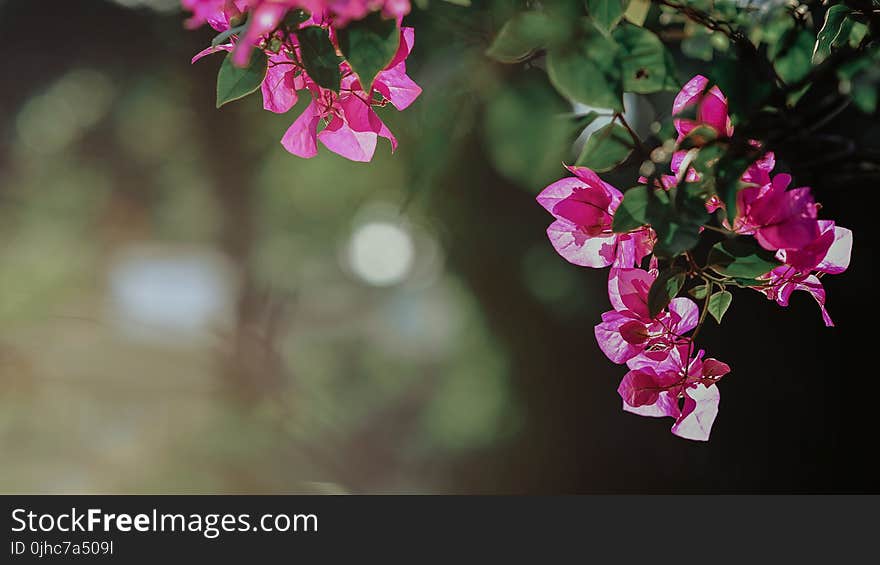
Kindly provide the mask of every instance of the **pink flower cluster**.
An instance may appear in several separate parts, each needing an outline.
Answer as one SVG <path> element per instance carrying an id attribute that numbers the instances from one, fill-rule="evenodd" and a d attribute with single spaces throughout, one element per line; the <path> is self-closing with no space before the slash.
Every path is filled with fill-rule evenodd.
<path id="1" fill-rule="evenodd" d="M 685 439 L 707 441 L 718 410 L 720 395 L 716 382 L 730 371 L 730 366 L 697 350 L 692 337 L 701 317 L 698 305 L 686 297 L 674 297 L 662 311 L 652 317 L 648 305 L 649 291 L 658 275 L 657 260 L 652 254 L 656 236 L 651 226 L 643 226 L 624 234 L 612 232 L 613 217 L 623 198 L 622 192 L 600 179 L 593 171 L 582 167 L 567 167 L 573 175 L 550 184 L 537 196 L 537 202 L 556 218 L 546 231 L 557 253 L 573 264 L 597 268 L 611 266 L 607 290 L 613 309 L 604 313 L 594 331 L 599 347 L 611 361 L 629 367 L 618 388 L 625 411 L 645 416 L 674 418 L 672 433 Z M 754 288 L 784 306 L 795 289 L 810 292 L 820 304 L 826 325 L 832 325 L 824 307 L 825 295 L 819 276 L 843 272 L 848 266 L 852 241 L 851 232 L 829 221 L 817 220 L 817 207 L 808 188 L 787 189 L 791 179 L 785 174 L 770 175 L 776 163 L 772 153 L 766 153 L 745 172 L 733 225 L 724 224 L 727 230 L 743 236 L 753 236 L 763 248 L 774 251 L 781 265 L 760 277 Z M 725 97 L 716 86 L 707 90 L 708 80 L 700 75 L 688 82 L 675 99 L 673 112 L 676 116 L 687 109 L 696 110 L 694 119 L 676 118 L 675 123 L 679 143 L 698 127 L 712 128 L 720 139 L 734 135 Z M 683 180 L 698 180 L 698 173 L 687 165 L 688 151 L 676 151 L 671 162 L 672 175 L 661 176 L 657 187 L 668 190 Z M 705 203 L 710 213 L 724 206 L 714 197 Z M 650 254 L 647 271 L 640 267 Z"/>
<path id="2" fill-rule="evenodd" d="M 296 104 L 301 93 L 310 94 L 311 102 L 282 137 L 281 143 L 286 150 L 297 156 L 308 158 L 316 156 L 318 140 L 330 150 L 353 161 L 366 162 L 372 160 L 379 137 L 388 139 L 394 152 L 398 141 L 373 109 L 390 104 L 401 111 L 413 103 L 421 93 L 421 89 L 406 73 L 406 60 L 414 44 L 414 29 L 401 26 L 399 48 L 392 60 L 375 78 L 369 92 L 365 91 L 357 76 L 345 60 L 339 64 L 342 78 L 339 93 L 323 87 L 310 77 L 301 63 L 301 48 L 295 33 L 281 25 L 288 13 L 298 8 L 307 11 L 308 19 L 300 23 L 300 27 L 319 26 L 327 30 L 329 39 L 336 46 L 336 30 L 375 11 L 381 10 L 383 15 L 397 20 L 398 26 L 410 7 L 408 0 L 183 0 L 183 6 L 194 13 L 187 25 L 196 26 L 206 22 L 219 32 L 227 31 L 241 21 L 246 12 L 249 23 L 244 34 L 231 36 L 228 43 L 206 49 L 194 56 L 193 63 L 208 54 L 220 51 L 231 51 L 235 64 L 246 65 L 254 48 L 265 50 L 269 60 L 267 73 L 261 87 L 264 109 L 277 113 L 286 113 Z"/>
<path id="3" fill-rule="evenodd" d="M 773 252 L 782 265 L 758 278 L 765 283 L 754 288 L 782 306 L 787 306 L 791 293 L 798 289 L 810 293 L 818 303 L 826 326 L 834 326 L 825 306 L 825 292 L 819 279 L 822 274 L 840 274 L 848 268 L 852 244 L 852 232 L 830 221 L 818 219 L 818 209 L 809 187 L 788 189 L 792 179 L 787 173 L 771 175 L 775 165 L 775 155 L 768 151 L 744 173 L 741 179 L 745 186 L 737 194 L 737 208 L 732 227 L 725 218 L 723 225 L 734 233 L 753 236 L 762 248 Z M 730 137 L 735 132 L 728 114 L 726 98 L 716 85 L 706 91 L 709 80 L 698 74 L 685 85 L 674 101 L 673 114 L 677 115 L 691 107 L 696 109 L 697 120 L 675 119 L 680 141 L 698 126 L 711 127 L 722 137 Z M 670 188 L 678 177 L 686 152 L 679 151 L 674 154 L 671 165 L 674 175 L 673 179 L 664 179 L 664 188 Z M 706 204 L 710 213 L 724 206 L 714 197 Z M 699 176 L 692 168 L 684 174 L 691 181 Z M 755 148 L 760 144 L 753 140 Z"/>

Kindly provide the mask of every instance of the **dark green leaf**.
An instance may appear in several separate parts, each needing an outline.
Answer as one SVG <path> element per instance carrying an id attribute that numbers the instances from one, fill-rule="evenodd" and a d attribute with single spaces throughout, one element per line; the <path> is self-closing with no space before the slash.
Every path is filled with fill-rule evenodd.
<path id="1" fill-rule="evenodd" d="M 686 251 L 694 248 L 699 241 L 699 225 L 691 223 L 686 223 L 674 220 L 670 220 L 661 224 L 650 223 L 657 233 L 657 241 L 655 245 L 654 251 L 657 255 L 665 257 L 674 257 Z"/>
<path id="2" fill-rule="evenodd" d="M 708 266 L 720 274 L 731 277 L 754 278 L 765 274 L 781 264 L 774 257 L 774 253 L 763 249 L 759 246 L 754 238 L 740 236 L 720 242 L 714 245 L 709 254 L 708 261 Z"/>
<path id="3" fill-rule="evenodd" d="M 352 69 L 356 73 L 365 92 L 372 92 L 372 83 L 377 74 L 385 68 L 393 59 L 398 49 L 400 37 L 400 32 L 394 19 L 385 19 L 378 10 L 360 20 L 353 21 L 343 28 L 339 29 L 337 33 L 340 49 L 345 56 Z"/>
<path id="4" fill-rule="evenodd" d="M 327 30 L 317 26 L 309 26 L 296 31 L 299 40 L 303 64 L 308 74 L 316 83 L 325 88 L 338 92 L 340 87 L 341 77 L 339 66 L 341 60 L 329 38 Z"/>
<path id="5" fill-rule="evenodd" d="M 594 132 L 587 141 L 576 162 L 577 165 L 588 167 L 597 172 L 603 172 L 610 171 L 627 159 L 633 148 L 633 142 L 632 138 L 626 129 L 614 121 Z"/>
<path id="6" fill-rule="evenodd" d="M 690 26 L 686 26 L 686 32 L 693 31 L 685 39 L 681 41 L 681 50 L 686 56 L 708 62 L 713 59 L 714 51 L 711 40 L 711 32 L 700 26 L 694 25 Z"/>
<path id="7" fill-rule="evenodd" d="M 252 93 L 259 88 L 266 75 L 268 63 L 267 56 L 262 51 L 254 49 L 249 64 L 242 68 L 235 65 L 232 60 L 232 53 L 227 54 L 219 70 L 217 82 L 216 104 L 217 108 L 231 101 L 239 99 Z"/>
<path id="8" fill-rule="evenodd" d="M 574 128 L 578 134 L 581 132 L 594 122 L 600 115 L 594 111 L 590 111 L 585 114 L 576 116 Z"/>
<path id="9" fill-rule="evenodd" d="M 548 43 L 558 32 L 558 28 L 547 14 L 540 12 L 525 12 L 517 15 L 507 21 L 496 36 L 486 52 L 487 56 L 503 63 L 516 63 L 526 59 L 537 51 L 546 47 Z"/>
<path id="10" fill-rule="evenodd" d="M 648 223 L 647 216 L 647 208 L 650 195 L 648 187 L 644 185 L 640 185 L 631 188 L 624 193 L 624 197 L 615 213 L 612 224 L 612 230 L 617 233 L 624 233 L 638 228 Z"/>
<path id="11" fill-rule="evenodd" d="M 849 7 L 843 4 L 839 4 L 830 7 L 826 13 L 824 23 L 817 36 L 812 56 L 812 63 L 817 64 L 824 60 L 831 52 L 833 47 L 838 47 L 847 40 L 852 27 L 853 22 L 846 17 L 851 11 Z"/>
<path id="12" fill-rule="evenodd" d="M 531 191 L 558 176 L 560 162 L 570 159 L 571 144 L 576 134 L 582 131 L 569 115 L 571 107 L 548 83 L 544 73 L 536 69 L 515 73 L 515 79 L 493 95 L 493 101 L 486 109 L 483 131 L 489 156 L 496 170 L 513 182 Z"/>
<path id="13" fill-rule="evenodd" d="M 787 83 L 796 82 L 809 72 L 812 67 L 811 59 L 815 43 L 815 39 L 811 33 L 805 30 L 793 28 L 777 43 L 771 44 L 768 48 L 768 53 L 779 76 Z"/>
<path id="14" fill-rule="evenodd" d="M 667 85 L 668 59 L 668 53 L 660 39 L 652 32 L 644 28 L 629 24 L 624 24 L 615 29 L 612 36 L 621 48 L 621 59 L 623 88 L 624 92 L 644 93 L 642 94 L 657 92 L 665 89 Z"/>
<path id="15" fill-rule="evenodd" d="M 656 232 L 657 238 L 654 249 L 655 254 L 664 257 L 674 257 L 696 246 L 700 236 L 700 228 L 708 218 L 704 201 L 700 198 L 674 188 L 667 192 L 660 190 L 651 191 L 647 211 L 648 222 Z"/>
<path id="16" fill-rule="evenodd" d="M 733 296 L 729 291 L 724 290 L 713 294 L 709 297 L 708 306 L 708 310 L 715 320 L 720 324 L 724 315 L 732 302 Z"/>
<path id="17" fill-rule="evenodd" d="M 686 275 L 685 270 L 679 267 L 671 267 L 660 272 L 649 290 L 648 297 L 648 303 L 649 313 L 652 318 L 657 316 L 669 303 L 678 293 L 684 284 Z"/>
<path id="18" fill-rule="evenodd" d="M 599 108 L 607 108 L 619 111 L 623 111 L 622 96 L 622 84 L 617 45 L 598 31 L 586 29 L 587 35 L 579 39 L 575 44 L 551 49 L 547 57 L 547 71 L 551 82 L 558 91 L 568 99 Z"/>
<path id="19" fill-rule="evenodd" d="M 669 50 L 664 50 L 664 59 L 666 70 L 663 90 L 678 91 L 682 85 L 677 76 L 675 61 Z"/>
<path id="20" fill-rule="evenodd" d="M 623 16 L 629 2 L 629 0 L 584 0 L 589 13 L 597 27 L 609 31 L 614 28 Z"/>

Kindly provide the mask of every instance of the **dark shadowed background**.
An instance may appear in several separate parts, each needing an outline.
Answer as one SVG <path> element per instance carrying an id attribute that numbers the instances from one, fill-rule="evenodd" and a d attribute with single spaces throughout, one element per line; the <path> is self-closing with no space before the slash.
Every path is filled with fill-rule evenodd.
<path id="1" fill-rule="evenodd" d="M 382 113 L 401 142 L 395 156 L 382 144 L 372 164 L 351 163 L 324 150 L 309 162 L 287 154 L 277 142 L 303 104 L 284 117 L 262 111 L 258 95 L 215 110 L 214 81 L 220 56 L 190 66 L 190 57 L 210 42 L 211 30 L 185 31 L 174 0 L 149 2 L 0 0 L 0 51 L 3 71 L 0 116 L 0 492 L 416 492 L 421 493 L 876 492 L 871 453 L 877 446 L 874 387 L 871 229 L 877 177 L 837 174 L 829 146 L 780 147 L 781 167 L 792 170 L 798 185 L 811 184 L 826 216 L 855 231 L 852 267 L 842 275 L 825 278 L 829 309 L 839 327 L 826 329 L 810 296 L 796 295 L 786 310 L 754 293 L 739 291 L 721 329 L 711 321 L 702 333 L 703 347 L 734 368 L 721 384 L 721 410 L 708 445 L 672 437 L 670 422 L 624 414 L 615 388 L 626 369 L 608 362 L 595 344 L 592 328 L 607 306 L 606 271 L 573 267 L 556 255 L 543 233 L 551 218 L 533 200 L 541 187 L 561 176 L 570 151 L 521 160 L 516 139 L 552 140 L 557 133 L 520 119 L 520 95 L 550 97 L 541 71 L 499 67 L 480 56 L 497 24 L 475 11 L 436 2 L 408 19 L 418 29 L 409 72 L 426 93 L 407 111 Z M 843 137 L 876 156 L 879 122 L 850 107 L 818 133 L 834 141 Z M 668 114 L 670 95 L 628 104 L 640 129 Z M 680 61 L 680 79 L 712 67 L 712 62 Z M 622 189 L 635 183 L 633 168 L 610 178 Z"/>

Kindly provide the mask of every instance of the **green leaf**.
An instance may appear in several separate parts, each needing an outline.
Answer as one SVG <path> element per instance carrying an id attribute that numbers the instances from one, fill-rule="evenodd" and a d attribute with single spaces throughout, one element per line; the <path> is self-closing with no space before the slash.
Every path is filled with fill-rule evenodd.
<path id="1" fill-rule="evenodd" d="M 720 324 L 724 315 L 728 309 L 732 301 L 733 297 L 729 291 L 723 290 L 710 295 L 708 303 L 708 311 L 713 317 Z"/>
<path id="2" fill-rule="evenodd" d="M 360 20 L 353 21 L 337 31 L 338 42 L 341 50 L 351 67 L 358 77 L 365 92 L 371 92 L 374 78 L 381 71 L 392 61 L 398 49 L 400 37 L 400 32 L 394 19 L 384 19 L 379 11 L 372 13 Z"/>
<path id="3" fill-rule="evenodd" d="M 754 238 L 740 236 L 717 243 L 711 249 L 708 258 L 708 266 L 719 273 L 726 276 L 744 278 L 755 278 L 765 274 L 781 264 L 774 257 L 773 252 L 762 249 Z"/>
<path id="4" fill-rule="evenodd" d="M 664 257 L 674 257 L 686 251 L 694 248 L 699 241 L 699 224 L 684 222 L 674 220 L 661 223 L 650 222 L 657 234 L 657 241 L 654 248 L 655 254 Z"/>
<path id="5" fill-rule="evenodd" d="M 609 31 L 614 28 L 623 16 L 629 2 L 629 0 L 584 0 L 589 13 L 597 27 Z"/>
<path id="6" fill-rule="evenodd" d="M 578 166 L 588 167 L 597 172 L 605 172 L 613 169 L 628 158 L 633 149 L 633 142 L 632 138 L 626 129 L 616 122 L 612 122 L 593 133 L 587 141 L 576 162 Z"/>
<path id="7" fill-rule="evenodd" d="M 708 62 L 713 59 L 714 51 L 711 40 L 712 32 L 701 26 L 689 23 L 685 25 L 685 39 L 681 41 L 680 45 L 682 53 L 689 57 Z"/>
<path id="8" fill-rule="evenodd" d="M 329 38 L 327 30 L 317 26 L 308 26 L 296 32 L 300 45 L 302 61 L 309 76 L 318 84 L 323 87 L 334 91 L 338 93 L 341 81 L 341 75 L 339 65 L 342 59 L 336 54 L 336 50 Z"/>
<path id="9" fill-rule="evenodd" d="M 650 10 L 651 0 L 631 0 L 624 14 L 624 18 L 635 25 L 639 26 L 643 25 Z"/>
<path id="10" fill-rule="evenodd" d="M 657 238 L 654 249 L 655 254 L 662 257 L 674 257 L 696 246 L 700 238 L 700 228 L 708 218 L 703 199 L 682 190 L 674 188 L 669 191 L 656 190 L 651 192 L 648 204 L 647 213 L 648 222 L 656 232 Z"/>
<path id="11" fill-rule="evenodd" d="M 587 35 L 579 39 L 576 43 L 549 50 L 546 63 L 548 75 L 555 88 L 568 99 L 598 108 L 607 108 L 617 111 L 623 111 L 621 73 L 618 57 L 618 47 L 612 40 L 604 36 L 597 30 L 586 29 Z"/>
<path id="12" fill-rule="evenodd" d="M 693 288 L 688 291 L 691 296 L 698 300 L 704 299 L 707 295 L 710 289 L 710 286 L 704 283 Z"/>
<path id="13" fill-rule="evenodd" d="M 852 95 L 853 101 L 858 108 L 863 112 L 867 114 L 873 114 L 878 105 L 878 85 L 874 84 L 869 84 L 855 83 L 853 86 Z"/>
<path id="14" fill-rule="evenodd" d="M 768 47 L 768 54 L 779 76 L 787 83 L 795 82 L 804 77 L 812 68 L 811 62 L 815 39 L 811 33 L 805 30 L 794 28 L 787 32 L 779 42 L 772 44 Z"/>
<path id="15" fill-rule="evenodd" d="M 547 14 L 540 12 L 523 12 L 513 17 L 504 24 L 486 52 L 489 57 L 503 63 L 515 63 L 525 60 L 538 50 L 545 48 L 558 31 L 557 27 Z"/>
<path id="16" fill-rule="evenodd" d="M 496 91 L 484 115 L 484 125 L 481 129 L 486 141 L 485 145 L 494 168 L 505 177 L 524 188 L 531 190 L 538 186 L 543 186 L 558 176 L 560 162 L 570 159 L 571 146 L 579 125 L 570 115 L 571 107 L 546 80 L 546 75 L 537 68 L 516 73 L 512 81 Z M 588 115 L 582 118 L 588 120 L 592 116 Z"/>
<path id="17" fill-rule="evenodd" d="M 227 54 L 218 72 L 216 104 L 217 109 L 227 103 L 244 97 L 259 89 L 266 75 L 268 64 L 267 56 L 262 51 L 254 49 L 248 65 L 242 68 L 235 65 L 232 60 L 232 53 Z"/>
<path id="18" fill-rule="evenodd" d="M 623 87 L 624 91 L 644 94 L 657 92 L 667 88 L 668 58 L 668 53 L 661 40 L 652 32 L 644 28 L 629 24 L 624 24 L 613 31 L 612 36 L 621 48 L 621 60 Z"/>
<path id="19" fill-rule="evenodd" d="M 851 11 L 849 7 L 843 4 L 839 4 L 830 7 L 826 13 L 824 23 L 817 36 L 812 55 L 812 63 L 817 64 L 821 62 L 830 55 L 833 47 L 838 47 L 848 39 L 849 34 L 852 29 L 853 22 L 846 17 Z"/>
<path id="20" fill-rule="evenodd" d="M 665 81 L 663 86 L 663 90 L 672 91 L 679 91 L 683 84 L 678 80 L 675 61 L 669 50 L 664 50 L 664 59 L 666 71 L 665 74 Z"/>
<path id="21" fill-rule="evenodd" d="M 612 230 L 616 233 L 625 233 L 638 228 L 648 223 L 647 216 L 647 208 L 650 196 L 648 187 L 644 185 L 639 185 L 629 189 L 624 193 L 624 197 L 616 211 L 612 223 Z"/>
<path id="22" fill-rule="evenodd" d="M 574 119 L 575 123 L 574 127 L 575 131 L 579 134 L 595 121 L 599 116 L 598 112 L 590 111 L 585 114 L 576 116 Z"/>
<path id="23" fill-rule="evenodd" d="M 649 313 L 652 318 L 657 316 L 670 302 L 678 293 L 684 284 L 686 275 L 685 270 L 679 267 L 671 267 L 660 272 L 649 290 L 648 297 L 648 303 Z"/>

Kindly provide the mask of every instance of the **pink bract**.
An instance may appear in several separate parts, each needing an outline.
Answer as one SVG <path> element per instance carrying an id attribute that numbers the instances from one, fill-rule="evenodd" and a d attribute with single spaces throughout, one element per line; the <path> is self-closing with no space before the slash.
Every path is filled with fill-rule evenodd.
<path id="1" fill-rule="evenodd" d="M 632 267 L 651 251 L 654 239 L 653 231 L 646 227 L 623 234 L 614 233 L 611 228 L 614 213 L 622 200 L 622 192 L 601 180 L 596 173 L 586 167 L 568 167 L 575 176 L 561 179 L 546 187 L 537 197 L 537 201 L 557 219 L 547 229 L 548 236 L 557 253 L 575 265 L 599 268 L 611 265 L 622 267 Z"/>
<path id="2" fill-rule="evenodd" d="M 693 129 L 702 126 L 712 127 L 721 137 L 730 137 L 733 133 L 733 127 L 728 114 L 727 100 L 719 88 L 715 86 L 706 90 L 710 80 L 701 75 L 696 75 L 683 87 L 674 100 L 672 114 L 676 116 L 691 108 L 696 110 L 696 119 L 678 118 L 673 121 L 679 136 L 679 141 L 689 134 Z"/>
<path id="3" fill-rule="evenodd" d="M 815 240 L 800 250 L 779 250 L 776 257 L 785 264 L 774 269 L 760 279 L 767 281 L 768 286 L 755 288 L 776 302 L 781 306 L 788 306 L 791 294 L 798 290 L 808 292 L 818 303 L 825 325 L 830 327 L 834 324 L 825 306 L 826 293 L 817 274 L 839 274 L 845 271 L 849 265 L 852 246 L 852 233 L 849 229 L 837 226 L 833 221 L 819 221 L 820 234 Z"/>
<path id="4" fill-rule="evenodd" d="M 673 349 L 660 364 L 652 364 L 648 362 L 638 363 L 624 376 L 618 388 L 618 392 L 623 400 L 623 407 L 625 411 L 648 417 L 671 417 L 675 419 L 672 429 L 673 434 L 686 439 L 707 441 L 718 410 L 720 392 L 715 383 L 731 370 L 727 364 L 712 358 L 702 359 L 704 353 L 701 349 L 694 356 L 689 355 L 690 345 L 683 345 Z"/>
<path id="5" fill-rule="evenodd" d="M 688 298 L 680 297 L 673 299 L 665 310 L 651 318 L 648 308 L 648 292 L 657 275 L 635 268 L 612 269 L 609 279 L 608 291 L 613 310 L 602 314 L 602 322 L 596 326 L 594 331 L 599 347 L 612 362 L 619 363 L 638 363 L 641 357 L 653 363 L 659 363 L 676 347 L 686 342 L 685 334 L 698 325 L 699 310 L 696 304 Z"/>

